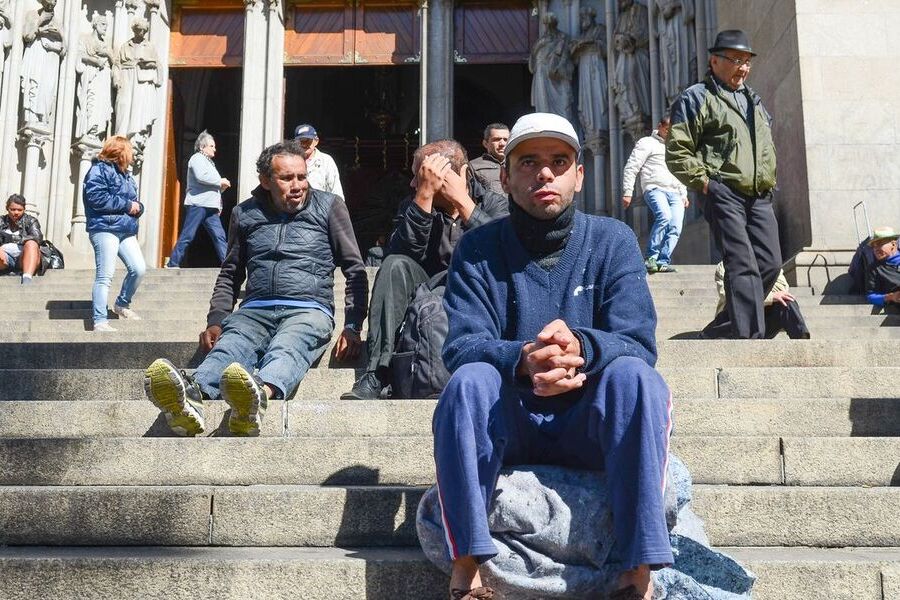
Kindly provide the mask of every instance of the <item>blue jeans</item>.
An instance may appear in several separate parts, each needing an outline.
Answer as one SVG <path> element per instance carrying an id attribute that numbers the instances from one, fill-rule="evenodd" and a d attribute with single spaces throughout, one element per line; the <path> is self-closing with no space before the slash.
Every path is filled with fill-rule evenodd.
<path id="1" fill-rule="evenodd" d="M 270 308 L 254 308 L 238 309 L 222 322 L 223 332 L 214 347 L 194 373 L 194 378 L 205 395 L 214 399 L 220 397 L 219 381 L 225 368 L 233 362 L 237 362 L 250 372 L 256 371 L 262 381 L 278 389 L 281 397 L 288 398 L 295 390 L 313 362 L 322 354 L 331 337 L 334 327 L 333 319 L 320 310 L 316 309 L 275 306 Z"/>
<path id="2" fill-rule="evenodd" d="M 681 233 L 685 209 L 682 199 L 677 192 L 669 192 L 657 189 L 644 192 L 644 201 L 654 214 L 654 221 L 648 241 L 647 258 L 653 258 L 661 265 L 668 265 Z"/>
<path id="3" fill-rule="evenodd" d="M 502 380 L 500 373 L 488 363 L 469 363 L 457 369 L 440 397 L 433 419 L 435 465 L 448 551 L 452 560 L 469 555 L 482 562 L 497 554 L 489 529 L 488 516 L 499 472 L 506 465 L 550 464 L 575 468 L 606 471 L 616 544 L 614 554 L 625 570 L 641 565 L 665 565 L 673 562 L 664 508 L 664 488 L 671 422 L 671 393 L 660 375 L 644 361 L 631 357 L 619 357 L 611 362 L 598 377 L 588 380 L 580 393 L 568 396 L 572 406 L 557 411 L 547 410 L 548 399 L 535 397 L 521 387 Z"/>
<path id="4" fill-rule="evenodd" d="M 185 206 L 186 212 L 182 230 L 169 258 L 168 266 L 179 266 L 189 245 L 193 240 L 201 224 L 204 226 L 213 242 L 220 265 L 224 260 L 227 251 L 226 236 L 220 218 L 218 209 L 195 206 Z"/>
<path id="5" fill-rule="evenodd" d="M 105 232 L 92 232 L 88 234 L 95 254 L 96 275 L 92 290 L 92 316 L 94 325 L 107 322 L 107 300 L 117 256 L 123 261 L 128 271 L 119 294 L 115 301 L 117 306 L 128 307 L 146 271 L 146 265 L 137 240 L 136 236 Z"/>

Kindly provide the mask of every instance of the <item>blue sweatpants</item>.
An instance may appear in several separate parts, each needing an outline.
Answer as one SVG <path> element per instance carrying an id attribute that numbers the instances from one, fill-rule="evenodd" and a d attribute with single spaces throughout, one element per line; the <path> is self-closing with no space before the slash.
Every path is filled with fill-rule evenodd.
<path id="1" fill-rule="evenodd" d="M 500 470 L 503 466 L 526 464 L 549 464 L 606 472 L 616 540 L 613 555 L 626 571 L 645 564 L 657 567 L 674 563 L 665 517 L 664 498 L 665 474 L 671 430 L 671 394 L 661 376 L 642 360 L 623 356 L 611 362 L 599 377 L 587 381 L 581 390 L 552 398 L 536 398 L 528 387 L 504 383 L 498 370 L 486 363 L 470 363 L 457 369 L 440 398 L 433 418 L 434 450 L 439 494 L 446 540 L 451 560 L 470 555 L 482 563 L 498 553 L 488 530 L 487 515 Z"/>

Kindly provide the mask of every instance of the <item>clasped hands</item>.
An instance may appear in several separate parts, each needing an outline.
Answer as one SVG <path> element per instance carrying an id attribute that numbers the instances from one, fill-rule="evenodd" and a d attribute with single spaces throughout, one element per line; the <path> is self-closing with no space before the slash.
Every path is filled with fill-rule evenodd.
<path id="1" fill-rule="evenodd" d="M 582 387 L 586 379 L 586 375 L 576 371 L 585 364 L 579 339 L 562 319 L 557 319 L 545 326 L 535 341 L 526 343 L 523 348 L 517 370 L 517 375 L 530 378 L 535 395 L 548 397 L 565 393 Z"/>

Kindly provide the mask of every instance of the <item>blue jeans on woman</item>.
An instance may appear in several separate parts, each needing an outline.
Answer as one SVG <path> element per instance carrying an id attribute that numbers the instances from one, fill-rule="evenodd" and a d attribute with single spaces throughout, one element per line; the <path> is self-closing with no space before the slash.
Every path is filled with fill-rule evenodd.
<path id="1" fill-rule="evenodd" d="M 647 251 L 647 259 L 653 258 L 661 266 L 670 264 L 672 254 L 680 237 L 685 210 L 683 200 L 677 192 L 668 192 L 657 188 L 644 192 L 644 200 L 646 204 L 654 214 L 654 222 L 649 237 Z"/>
<path id="2" fill-rule="evenodd" d="M 201 224 L 204 226 L 213 242 L 220 265 L 224 260 L 227 249 L 226 236 L 220 218 L 218 209 L 190 205 L 185 207 L 186 211 L 182 230 L 169 258 L 167 267 L 178 267 L 189 245 L 193 240 Z"/>
<path id="3" fill-rule="evenodd" d="M 96 275 L 92 291 L 92 302 L 93 306 L 92 317 L 94 326 L 108 321 L 107 310 L 108 293 L 115 270 L 116 257 L 121 258 L 128 271 L 119 294 L 115 301 L 115 305 L 128 308 L 133 297 L 146 271 L 146 265 L 137 240 L 137 236 L 105 232 L 90 232 L 89 236 L 95 255 Z"/>

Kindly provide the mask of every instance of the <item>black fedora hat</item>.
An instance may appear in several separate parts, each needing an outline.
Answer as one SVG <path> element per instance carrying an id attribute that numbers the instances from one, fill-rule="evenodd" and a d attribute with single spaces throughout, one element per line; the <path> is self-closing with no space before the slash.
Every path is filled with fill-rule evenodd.
<path id="1" fill-rule="evenodd" d="M 741 30 L 723 30 L 717 34 L 713 47 L 709 48 L 709 52 L 713 53 L 720 50 L 730 49 L 747 52 L 754 56 L 758 55 L 751 49 L 747 34 Z"/>

